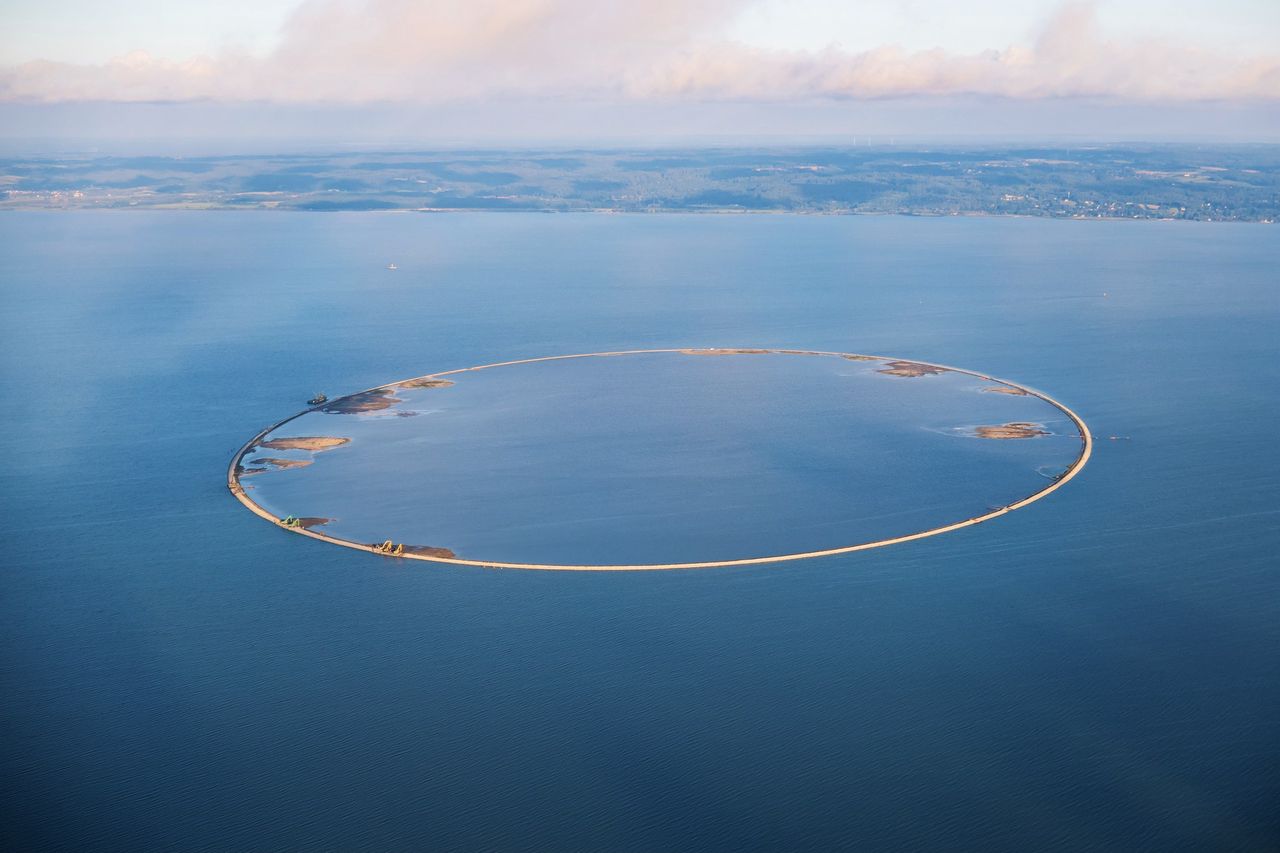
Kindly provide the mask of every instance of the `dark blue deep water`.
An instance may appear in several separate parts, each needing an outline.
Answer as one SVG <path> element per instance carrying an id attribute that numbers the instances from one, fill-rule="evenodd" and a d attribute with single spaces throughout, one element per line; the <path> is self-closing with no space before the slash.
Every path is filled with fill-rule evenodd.
<path id="1" fill-rule="evenodd" d="M 435 850 L 554 851 L 1083 850 L 1274 850 L 1280 843 L 1280 401 L 1280 237 L 1268 226 L 977 219 L 119 212 L 0 215 L 0 388 L 3 392 L 0 647 L 3 847 L 16 850 Z M 251 515 L 225 491 L 225 468 L 237 446 L 319 390 L 349 392 L 421 372 L 548 354 L 693 345 L 853 350 L 959 365 L 1044 389 L 1078 411 L 1102 439 L 1085 473 L 1045 500 L 991 523 L 898 547 L 782 566 L 641 574 L 506 572 L 381 559 L 288 534 Z"/>

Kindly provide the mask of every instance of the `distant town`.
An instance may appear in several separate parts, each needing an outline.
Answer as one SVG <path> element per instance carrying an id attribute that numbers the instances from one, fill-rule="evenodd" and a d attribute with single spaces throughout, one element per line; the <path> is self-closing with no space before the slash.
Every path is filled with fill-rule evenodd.
<path id="1" fill-rule="evenodd" d="M 505 210 L 583 212 L 786 212 L 820 214 L 978 215 L 1273 222 L 1280 216 L 1280 146 L 1173 146 L 1022 148 L 750 148 L 540 151 L 469 150 L 218 157 L 130 157 L 86 155 L 0 158 L 0 209 L 71 208 L 225 209 L 261 208 L 309 211 L 446 210 Z"/>

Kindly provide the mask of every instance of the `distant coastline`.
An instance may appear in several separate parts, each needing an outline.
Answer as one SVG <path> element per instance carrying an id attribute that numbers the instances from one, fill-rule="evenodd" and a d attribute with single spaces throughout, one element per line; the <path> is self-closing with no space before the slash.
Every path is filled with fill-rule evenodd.
<path id="1" fill-rule="evenodd" d="M 1275 222 L 1280 216 L 1280 146 L 1116 146 L 1068 148 L 769 148 L 650 150 L 351 152 L 315 155 L 177 157 L 41 156 L 0 158 L 0 210 L 148 209 L 153 210 L 282 210 L 316 212 L 524 212 L 766 214 L 1047 217 L 1052 218 Z"/>

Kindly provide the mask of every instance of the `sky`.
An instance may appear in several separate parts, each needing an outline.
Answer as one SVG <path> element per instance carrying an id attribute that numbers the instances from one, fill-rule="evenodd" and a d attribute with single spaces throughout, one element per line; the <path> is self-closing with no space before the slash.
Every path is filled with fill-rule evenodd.
<path id="1" fill-rule="evenodd" d="M 12 137 L 66 134 L 79 123 L 79 132 L 174 132 L 162 115 L 183 116 L 186 127 L 242 135 L 351 133 L 351 116 L 367 114 L 367 136 L 516 135 L 532 138 L 612 133 L 627 135 L 797 136 L 888 135 L 1045 135 L 1144 138 L 1220 137 L 1248 141 L 1280 141 L 1280 0 L 650 0 L 185 0 L 0 0 L 0 134 Z M 503 115 L 523 117 L 516 128 Z"/>

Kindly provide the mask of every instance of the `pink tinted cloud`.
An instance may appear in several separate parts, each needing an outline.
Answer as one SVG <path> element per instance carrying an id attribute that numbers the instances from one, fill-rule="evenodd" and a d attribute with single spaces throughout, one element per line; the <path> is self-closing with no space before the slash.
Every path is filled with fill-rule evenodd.
<path id="1" fill-rule="evenodd" d="M 977 94 L 1017 98 L 1094 97 L 1154 101 L 1280 99 L 1280 55 L 1246 57 L 1228 56 L 1164 40 L 1109 39 L 1099 31 L 1090 4 L 1066 3 L 1031 44 L 965 55 L 939 50 L 908 52 L 891 45 L 857 53 L 834 48 L 809 52 L 769 51 L 725 40 L 720 35 L 750 0 L 647 0 L 643 3 L 615 3 L 596 0 L 455 0 L 427 3 L 410 0 L 306 0 L 286 24 L 278 48 L 265 58 L 231 54 L 174 61 L 135 52 L 98 66 L 36 61 L 0 70 L 0 99 L 12 101 L 184 101 L 199 100 L 362 103 L 376 101 L 442 102 L 508 96 L 597 98 L 611 100 L 775 100 Z"/>

